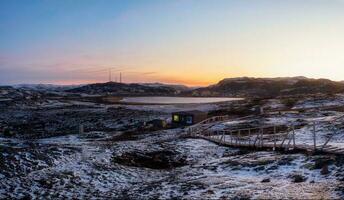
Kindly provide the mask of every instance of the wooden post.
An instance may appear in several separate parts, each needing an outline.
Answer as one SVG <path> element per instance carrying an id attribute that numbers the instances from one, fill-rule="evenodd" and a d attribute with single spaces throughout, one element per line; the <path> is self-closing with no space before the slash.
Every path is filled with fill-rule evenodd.
<path id="1" fill-rule="evenodd" d="M 238 141 L 240 146 L 241 142 L 241 130 L 239 130 L 238 133 L 238 140 L 240 141 Z"/>
<path id="2" fill-rule="evenodd" d="M 257 142 L 259 142 L 259 132 L 258 130 L 257 135 L 253 144 L 253 147 L 256 147 Z M 255 130 L 256 130 L 256 129 L 255 128 Z"/>
<path id="3" fill-rule="evenodd" d="M 273 135 L 274 140 L 274 144 L 273 151 L 277 150 L 276 149 L 276 126 L 274 126 L 274 134 L 273 132 L 274 137 Z"/>
<path id="4" fill-rule="evenodd" d="M 81 123 L 79 126 L 79 134 L 83 134 L 84 132 L 84 127 Z"/>
<path id="5" fill-rule="evenodd" d="M 222 131 L 222 137 L 223 143 L 226 143 L 226 140 L 225 131 Z"/>
<path id="6" fill-rule="evenodd" d="M 316 125 L 314 121 L 313 124 L 313 135 L 314 147 L 314 151 L 316 151 Z"/>
<path id="7" fill-rule="evenodd" d="M 295 138 L 295 129 L 294 124 L 292 128 L 293 130 L 293 148 L 294 150 L 296 145 Z"/>
<path id="8" fill-rule="evenodd" d="M 261 147 L 263 147 L 263 133 L 264 129 L 262 127 L 261 129 Z"/>
<path id="9" fill-rule="evenodd" d="M 238 146 L 238 130 L 235 138 L 235 145 Z"/>

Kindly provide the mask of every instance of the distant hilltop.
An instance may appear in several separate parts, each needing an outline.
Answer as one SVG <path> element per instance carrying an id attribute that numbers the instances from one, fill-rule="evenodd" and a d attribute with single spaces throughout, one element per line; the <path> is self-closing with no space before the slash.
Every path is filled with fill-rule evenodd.
<path id="1" fill-rule="evenodd" d="M 179 85 L 175 85 L 156 83 L 130 83 L 130 84 L 114 82 L 109 82 L 105 83 L 101 83 L 91 84 L 76 88 L 68 90 L 66 91 L 73 93 L 82 93 L 95 95 L 96 94 L 106 95 L 129 96 L 157 96 L 178 95 L 185 91 L 189 90 L 189 88 L 185 86 Z"/>
<path id="2" fill-rule="evenodd" d="M 227 78 L 222 80 L 214 85 L 193 90 L 190 94 L 192 96 L 243 96 L 241 97 L 250 96 L 257 96 L 262 97 L 290 95 L 314 94 L 321 93 L 328 93 L 332 94 L 337 93 L 344 93 L 344 82 L 337 82 L 326 79 L 312 79 L 300 76 L 296 77 L 288 77 L 266 78 L 255 78 L 249 77 L 231 78 Z"/>

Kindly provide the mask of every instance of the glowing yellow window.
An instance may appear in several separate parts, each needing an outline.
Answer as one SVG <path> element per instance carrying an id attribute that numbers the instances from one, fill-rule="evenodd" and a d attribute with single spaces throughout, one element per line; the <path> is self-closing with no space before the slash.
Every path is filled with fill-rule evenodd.
<path id="1" fill-rule="evenodd" d="M 174 115 L 173 117 L 173 121 L 178 122 L 179 120 L 179 115 Z"/>

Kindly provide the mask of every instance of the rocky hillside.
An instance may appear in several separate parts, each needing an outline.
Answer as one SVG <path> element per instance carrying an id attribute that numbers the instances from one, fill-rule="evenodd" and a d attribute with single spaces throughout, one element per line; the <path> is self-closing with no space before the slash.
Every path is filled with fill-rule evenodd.
<path id="1" fill-rule="evenodd" d="M 29 99 L 36 98 L 43 95 L 64 96 L 74 94 L 105 95 L 120 96 L 197 96 L 204 97 L 208 96 L 253 97 L 268 97 L 311 94 L 319 94 L 317 93 L 327 94 L 344 93 L 344 82 L 337 82 L 326 79 L 311 79 L 304 77 L 270 78 L 255 78 L 244 77 L 240 78 L 231 78 L 225 79 L 214 85 L 206 87 L 193 89 L 182 85 L 172 85 L 157 83 L 134 83 L 130 84 L 113 82 L 102 83 L 98 83 L 80 86 L 64 86 L 42 85 L 24 85 L 12 87 L 8 86 L 0 86 L 0 99 L 6 100 L 9 99 Z"/>
<path id="2" fill-rule="evenodd" d="M 189 95 L 196 96 L 252 96 L 267 97 L 283 95 L 294 95 L 311 94 L 322 93 L 331 94 L 344 92 L 344 82 L 335 82 L 330 80 L 324 79 L 311 79 L 303 77 L 279 78 L 252 78 L 244 77 L 242 78 L 233 78 L 225 79 L 214 85 L 208 87 L 196 89 L 190 92 L 189 91 Z"/>
<path id="3" fill-rule="evenodd" d="M 61 92 L 72 89 L 77 88 L 82 86 L 84 85 L 63 85 L 45 84 L 17 84 L 19 85 L 14 85 L 13 88 L 19 89 L 36 91 L 47 92 Z"/>
<path id="4" fill-rule="evenodd" d="M 175 95 L 180 94 L 181 90 L 175 87 L 173 87 L 165 85 L 155 85 L 133 84 L 129 84 L 113 82 L 108 82 L 106 83 L 100 83 L 92 84 L 73 89 L 66 91 L 69 92 L 74 93 L 97 94 L 101 95 L 108 94 L 120 96 L 146 96 L 157 95 L 161 96 L 170 95 Z"/>
<path id="5" fill-rule="evenodd" d="M 35 99 L 42 97 L 41 96 L 43 95 L 41 93 L 34 91 L 30 90 L 20 89 L 9 86 L 0 86 L 0 101 L 24 100 Z"/>
<path id="6" fill-rule="evenodd" d="M 184 85 L 169 84 L 159 83 L 140 83 L 140 85 L 148 86 L 153 87 L 170 87 L 175 89 L 181 92 L 184 91 L 188 91 L 193 89 Z"/>

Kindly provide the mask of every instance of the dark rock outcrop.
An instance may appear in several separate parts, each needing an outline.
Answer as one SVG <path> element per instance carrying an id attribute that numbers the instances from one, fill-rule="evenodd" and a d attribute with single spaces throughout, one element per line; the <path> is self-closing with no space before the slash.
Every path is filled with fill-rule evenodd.
<path id="1" fill-rule="evenodd" d="M 139 167 L 154 169 L 171 169 L 176 167 L 180 167 L 186 165 L 186 157 L 177 152 L 165 150 L 161 150 L 163 151 L 145 152 L 130 152 L 117 156 L 115 156 L 111 159 L 114 163 L 128 166 Z"/>
<path id="2" fill-rule="evenodd" d="M 300 174 L 296 173 L 294 174 L 292 174 L 288 177 L 292 179 L 292 182 L 297 183 L 305 182 L 307 179 L 308 178 Z"/>

